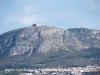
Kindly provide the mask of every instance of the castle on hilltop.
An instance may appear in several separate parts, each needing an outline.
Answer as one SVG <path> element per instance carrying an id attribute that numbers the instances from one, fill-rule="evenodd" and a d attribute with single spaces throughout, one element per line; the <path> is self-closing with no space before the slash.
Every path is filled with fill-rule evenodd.
<path id="1" fill-rule="evenodd" d="M 32 24 L 32 26 L 43 26 L 40 24 Z"/>

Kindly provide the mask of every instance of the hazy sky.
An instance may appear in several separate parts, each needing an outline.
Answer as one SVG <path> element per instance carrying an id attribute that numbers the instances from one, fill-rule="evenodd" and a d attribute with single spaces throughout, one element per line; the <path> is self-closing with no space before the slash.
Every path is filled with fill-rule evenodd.
<path id="1" fill-rule="evenodd" d="M 65 29 L 74 28 L 79 28 L 81 27 L 93 29 L 100 29 L 100 0 L 0 0 L 0 34 L 1 34 L 5 32 L 15 29 L 26 27 L 30 26 L 35 23 L 39 23 L 43 25 L 46 25 L 53 26 Z"/>

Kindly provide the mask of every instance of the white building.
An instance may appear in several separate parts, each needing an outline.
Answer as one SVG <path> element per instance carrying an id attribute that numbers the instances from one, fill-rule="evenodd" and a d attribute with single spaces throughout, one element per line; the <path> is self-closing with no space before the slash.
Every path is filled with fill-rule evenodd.
<path id="1" fill-rule="evenodd" d="M 43 26 L 40 24 L 32 24 L 32 26 Z"/>
<path id="2" fill-rule="evenodd" d="M 21 73 L 18 75 L 34 75 L 31 73 Z"/>

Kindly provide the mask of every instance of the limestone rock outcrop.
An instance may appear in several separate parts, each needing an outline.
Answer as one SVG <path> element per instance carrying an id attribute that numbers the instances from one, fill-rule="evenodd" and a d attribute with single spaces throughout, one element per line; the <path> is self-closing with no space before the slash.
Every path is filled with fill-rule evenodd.
<path id="1" fill-rule="evenodd" d="M 34 52 L 43 53 L 50 53 L 48 52 L 52 51 L 66 50 L 75 51 L 87 49 L 91 47 L 95 47 L 100 48 L 100 32 L 99 30 L 95 30 L 83 28 L 74 28 L 66 30 L 65 30 L 58 28 L 51 26 L 53 27 L 45 26 L 32 26 L 30 27 L 29 27 L 13 30 L 5 33 L 1 35 L 0 36 L 0 53 L 1 55 L 10 56 L 18 55 L 27 53 L 28 51 L 29 55 L 32 55 L 30 54 Z"/>

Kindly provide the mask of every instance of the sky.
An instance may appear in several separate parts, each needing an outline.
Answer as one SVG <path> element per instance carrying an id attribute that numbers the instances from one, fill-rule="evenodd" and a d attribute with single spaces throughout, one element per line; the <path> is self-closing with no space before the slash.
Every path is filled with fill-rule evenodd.
<path id="1" fill-rule="evenodd" d="M 0 34 L 2 34 L 8 31 L 16 29 L 21 28 L 32 26 L 32 24 L 38 23 L 43 25 L 46 26 L 53 26 L 65 29 L 75 28 L 79 28 L 83 27 L 84 28 L 95 29 L 100 30 L 100 0 L 0 0 Z"/>

